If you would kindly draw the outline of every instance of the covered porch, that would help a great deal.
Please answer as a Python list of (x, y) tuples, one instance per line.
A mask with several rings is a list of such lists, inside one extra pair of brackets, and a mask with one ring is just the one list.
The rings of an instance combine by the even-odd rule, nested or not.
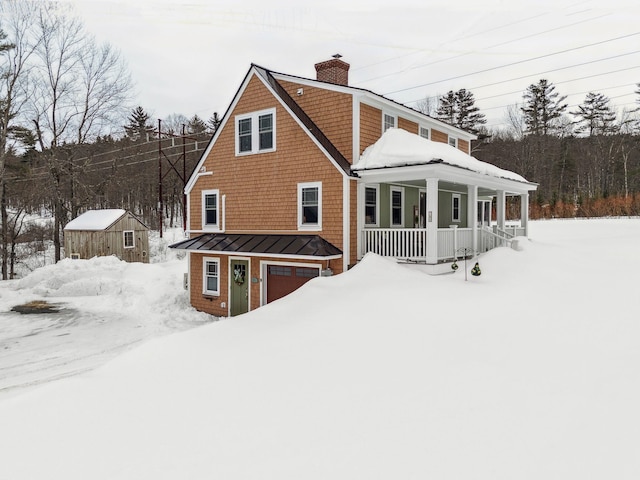
[[(515, 237), (528, 237), (529, 192), (538, 186), (515, 174), (480, 161), (446, 144), (437, 144), (404, 131), (396, 131), (391, 138), (384, 141), (389, 131), (379, 140), (384, 148), (376, 148), (378, 143), (366, 150), (361, 159), (353, 168), (359, 176), (357, 202), (358, 259), (370, 252), (400, 260), (420, 262), (434, 265), (460, 258), (471, 257), (500, 246), (510, 246)], [(520, 219), (507, 221), (507, 204), (518, 206)]]

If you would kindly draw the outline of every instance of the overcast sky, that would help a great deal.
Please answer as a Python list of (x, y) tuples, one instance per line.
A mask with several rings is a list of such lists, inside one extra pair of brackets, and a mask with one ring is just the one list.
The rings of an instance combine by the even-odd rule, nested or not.
[(158, 119), (173, 113), (209, 118), (215, 110), (222, 116), (252, 62), (278, 72), (315, 78), (314, 64), (339, 52), (350, 65), (350, 85), (369, 89), (415, 108), (416, 101), (462, 88), (472, 91), (491, 128), (504, 122), (506, 106), (521, 102), (525, 88), (543, 77), (554, 83), (559, 93), (567, 95), (570, 106), (580, 104), (589, 90), (606, 94), (618, 108), (632, 108), (638, 97), (634, 92), (640, 80), (640, 2), (636, 0), (497, 0), (444, 2), (425, 0), (321, 0), (269, 0), (71, 0), (89, 31), (121, 50), (137, 86), (136, 102)]

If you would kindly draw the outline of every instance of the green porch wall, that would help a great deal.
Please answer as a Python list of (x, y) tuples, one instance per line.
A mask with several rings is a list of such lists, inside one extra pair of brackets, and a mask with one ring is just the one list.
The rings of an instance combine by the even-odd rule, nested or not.
[(467, 228), (467, 212), (468, 208), (467, 203), (467, 195), (460, 192), (460, 221), (454, 223), (452, 216), (452, 200), (454, 193), (447, 191), (439, 191), (438, 198), (438, 228), (447, 228), (451, 225), (456, 225), (460, 228)]
[[(453, 192), (447, 191), (439, 191), (438, 196), (438, 228), (447, 228), (451, 225), (457, 225), (461, 228), (467, 228), (467, 194), (460, 193), (460, 222), (453, 222), (452, 217), (452, 200)], [(419, 209), (420, 188), (404, 187), (404, 228), (413, 228), (416, 224), (414, 217), (414, 207)], [(390, 193), (391, 185), (387, 184), (379, 184), (379, 197), (380, 201), (379, 212), (380, 217), (379, 222), (380, 228), (390, 228)], [(429, 210), (429, 206), (427, 206), (427, 211)]]
[[(404, 194), (403, 224), (405, 228), (414, 228), (414, 207), (418, 207), (419, 203), (419, 189), (410, 187), (403, 186)], [(391, 222), (391, 207), (390, 194), (392, 185), (386, 184), (379, 184), (380, 212), (380, 228), (390, 228)]]

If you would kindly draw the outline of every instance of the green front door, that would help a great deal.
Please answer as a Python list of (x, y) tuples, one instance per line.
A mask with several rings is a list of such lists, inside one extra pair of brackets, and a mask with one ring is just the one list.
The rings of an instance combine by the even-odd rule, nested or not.
[(233, 316), (239, 315), (247, 312), (249, 303), (248, 300), (250, 278), (247, 260), (231, 260), (230, 277), (231, 286), (230, 291), (230, 315)]

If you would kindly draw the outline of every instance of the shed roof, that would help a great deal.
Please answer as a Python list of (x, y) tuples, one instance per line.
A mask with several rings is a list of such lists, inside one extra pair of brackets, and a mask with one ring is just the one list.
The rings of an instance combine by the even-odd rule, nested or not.
[(107, 229), (122, 217), (127, 212), (123, 209), (102, 209), (100, 210), (89, 210), (80, 215), (65, 226), (64, 230), (83, 230), (98, 231)]
[(238, 234), (208, 233), (173, 244), (170, 248), (186, 250), (207, 251), (225, 253), (239, 253), (256, 256), (318, 258), (325, 259), (338, 258), (342, 256), (342, 251), (329, 242), (317, 235), (291, 234)]

